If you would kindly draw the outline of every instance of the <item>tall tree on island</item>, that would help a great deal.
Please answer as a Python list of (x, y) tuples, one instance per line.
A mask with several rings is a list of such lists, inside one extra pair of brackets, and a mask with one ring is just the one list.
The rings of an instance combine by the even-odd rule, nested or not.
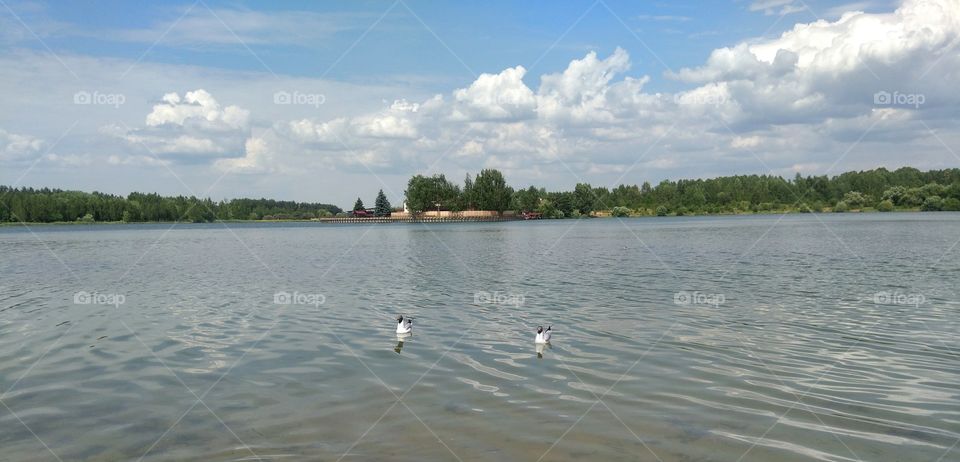
[(415, 175), (408, 180), (408, 185), (405, 191), (406, 205), (411, 214), (415, 216), (430, 208), (431, 204), (430, 198), (433, 196), (432, 191), (432, 183), (429, 178), (419, 175)]
[(482, 210), (491, 210), (496, 211), (501, 214), (509, 208), (513, 192), (512, 188), (506, 185), (503, 175), (500, 171), (493, 169), (484, 169), (475, 178), (472, 190), (472, 196), (478, 208)]
[(474, 184), (472, 179), (469, 173), (467, 173), (465, 178), (464, 185), (462, 192), (462, 208), (465, 210), (475, 210), (475, 203), (473, 194)]
[(416, 175), (409, 180), (407, 189), (405, 193), (408, 208), (414, 216), (426, 211), (440, 209), (453, 210), (459, 210), (461, 192), (459, 187), (446, 179), (442, 173), (431, 177), (425, 177), (421, 175)]
[(384, 193), (382, 189), (381, 189), (378, 194), (375, 201), (375, 216), (380, 217), (390, 216), (391, 212), (391, 205)]
[(596, 206), (597, 198), (593, 189), (588, 183), (577, 183), (573, 192), (574, 200), (574, 208), (578, 210), (581, 215), (590, 215)]
[(365, 207), (360, 197), (359, 199), (359, 196), (353, 208), (353, 211), (356, 211), (365, 210)]

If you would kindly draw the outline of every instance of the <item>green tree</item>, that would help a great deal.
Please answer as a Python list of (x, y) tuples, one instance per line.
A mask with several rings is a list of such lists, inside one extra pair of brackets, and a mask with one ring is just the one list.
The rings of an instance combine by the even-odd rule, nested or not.
[(354, 205), (352, 210), (355, 211), (365, 210), (365, 207), (362, 200), (358, 196), (358, 198)]
[(577, 183), (574, 189), (573, 196), (573, 206), (581, 215), (590, 215), (596, 206), (597, 199), (593, 189), (588, 183)]
[(894, 187), (886, 189), (883, 193), (881, 197), (881, 201), (889, 201), (895, 205), (902, 205), (902, 202), (907, 193), (907, 189), (902, 186), (894, 186)]
[(425, 177), (421, 175), (416, 175), (409, 180), (405, 195), (408, 208), (414, 216), (428, 210), (441, 209), (454, 210), (458, 209), (461, 193), (459, 187), (448, 181), (442, 173), (431, 177)]
[(926, 198), (922, 205), (921, 210), (926, 211), (941, 211), (943, 204), (942, 197), (934, 195)]
[(515, 209), (522, 212), (530, 212), (536, 210), (539, 206), (541, 202), (540, 190), (533, 186), (528, 187), (530, 188), (518, 190), (514, 195), (515, 199)]
[(852, 208), (857, 209), (861, 208), (869, 202), (869, 198), (860, 192), (858, 191), (849, 191), (844, 194), (843, 200), (846, 204)]
[(408, 181), (408, 185), (405, 194), (407, 207), (413, 215), (417, 215), (428, 209), (432, 206), (433, 190), (433, 182), (428, 178), (421, 175), (415, 175)]
[(942, 210), (947, 211), (960, 211), (960, 199), (953, 197), (949, 197), (943, 201)]
[(389, 201), (381, 188), (376, 198), (375, 203), (375, 216), (380, 217), (390, 216), (391, 210), (391, 206)]
[(467, 173), (464, 182), (464, 186), (462, 192), (462, 202), (464, 210), (471, 210), (475, 209), (474, 188), (474, 183), (469, 173)]
[(881, 212), (892, 212), (895, 208), (893, 201), (889, 199), (887, 199), (878, 203), (877, 210)]
[(496, 211), (501, 214), (509, 208), (513, 192), (512, 188), (507, 185), (501, 172), (494, 169), (484, 169), (477, 175), (473, 185), (471, 194), (474, 198), (479, 209)]

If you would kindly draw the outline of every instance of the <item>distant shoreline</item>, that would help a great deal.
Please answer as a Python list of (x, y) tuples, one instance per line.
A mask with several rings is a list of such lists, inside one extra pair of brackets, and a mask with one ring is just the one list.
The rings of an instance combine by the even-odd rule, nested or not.
[[(87, 222), (75, 221), (45, 222), (0, 222), (0, 228), (6, 227), (25, 226), (31, 227), (40, 226), (110, 225), (164, 225), (234, 223), (242, 224), (277, 223), (353, 224), (365, 223), (369, 224), (410, 223), (459, 223), (476, 222), (491, 223), (511, 221), (561, 221), (581, 219), (604, 219), (615, 218), (610, 211), (598, 211), (597, 215), (585, 217), (572, 217), (557, 219), (524, 220), (519, 218), (508, 218), (496, 220), (469, 220), (453, 218), (439, 218), (431, 217), (419, 220), (415, 220), (407, 218), (396, 219), (384, 218), (352, 218), (300, 219), (264, 220), (217, 220), (209, 222), (198, 222), (148, 221), (134, 222), (112, 221)], [(804, 212), (797, 210), (765, 211), (751, 212), (733, 212), (706, 214), (686, 214), (680, 215), (672, 214), (660, 216), (644, 214), (640, 215), (634, 214), (618, 218), (673, 218), (677, 217), (746, 216), (793, 215), (822, 214), (877, 214), (922, 212), (921, 208), (910, 208), (883, 212), (875, 209), (855, 210), (840, 212), (827, 211), (817, 212)]]

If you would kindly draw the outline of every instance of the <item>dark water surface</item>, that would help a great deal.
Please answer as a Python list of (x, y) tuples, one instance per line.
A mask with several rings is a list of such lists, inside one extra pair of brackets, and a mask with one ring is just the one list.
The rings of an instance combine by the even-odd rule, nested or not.
[[(811, 215), (412, 225), (153, 225), (2, 228), (0, 236), (0, 461), (87, 460), (431, 460), (495, 461), (528, 460), (792, 461), (797, 460), (960, 461), (960, 306), (959, 215), (950, 212), (858, 215)], [(401, 312), (415, 317), (414, 335), (398, 345), (392, 317)], [(538, 357), (532, 330), (539, 324), (554, 325), (553, 344)]]

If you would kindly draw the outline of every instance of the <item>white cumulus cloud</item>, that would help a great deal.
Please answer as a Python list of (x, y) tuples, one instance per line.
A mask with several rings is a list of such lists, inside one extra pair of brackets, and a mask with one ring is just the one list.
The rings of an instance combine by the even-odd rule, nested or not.
[(0, 160), (5, 161), (12, 161), (21, 160), (34, 157), (39, 154), (44, 145), (44, 140), (27, 135), (13, 133), (0, 129)]

